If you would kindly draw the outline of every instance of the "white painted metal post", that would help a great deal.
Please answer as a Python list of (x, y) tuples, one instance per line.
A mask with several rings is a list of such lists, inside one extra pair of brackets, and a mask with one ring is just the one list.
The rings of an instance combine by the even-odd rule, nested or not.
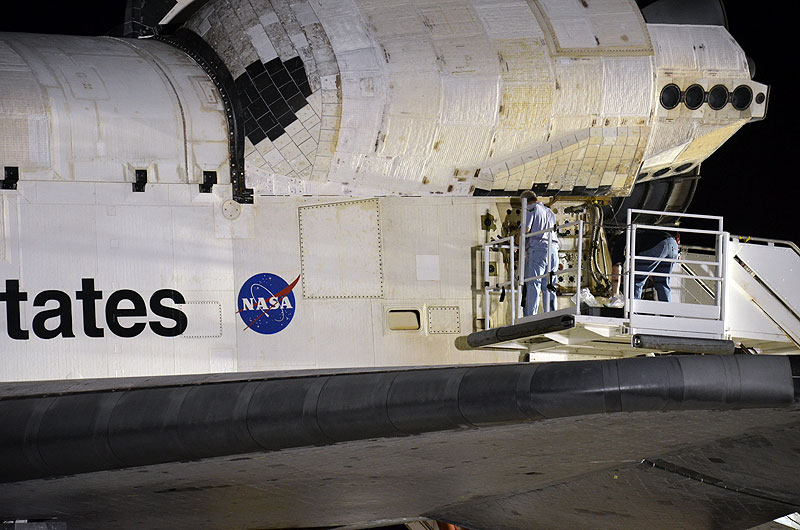
[(484, 330), (489, 329), (489, 310), (490, 306), (489, 295), (489, 245), (485, 244), (483, 248), (484, 250)]
[(719, 307), (719, 317), (724, 324), (726, 321), (726, 305), (727, 283), (727, 267), (728, 245), (730, 236), (727, 232), (723, 232), (720, 237), (722, 238), (721, 245), (721, 254), (719, 258), (721, 262), (721, 267), (717, 269), (717, 273), (721, 278), (721, 282), (716, 282), (720, 287), (720, 297), (718, 301)]
[[(631, 212), (629, 208), (626, 214), (626, 235), (625, 258), (625, 275), (624, 280), (626, 286), (624, 300), (624, 312), (625, 318), (629, 318), (631, 310), (631, 290), (630, 271), (632, 259), (631, 258), (631, 244), (632, 240), (631, 225)], [(623, 278), (620, 278), (620, 285), (622, 286)]]
[[(522, 294), (525, 283), (525, 276), (526, 244), (527, 236), (526, 232), (527, 228), (527, 198), (522, 196), (521, 211), (520, 240), (519, 245), (519, 267), (518, 272), (520, 280), (519, 281), (519, 300), (522, 301)], [(520, 302), (520, 307), (514, 309), (518, 311), (520, 317), (524, 315), (523, 309)]]
[(555, 225), (548, 233), (548, 242), (546, 258), (547, 265), (546, 270), (546, 276), (545, 278), (546, 282), (542, 282), (543, 298), (545, 305), (543, 313), (549, 311), (551, 292), (549, 287), (552, 276), (552, 264), (550, 256), (551, 256), (553, 241), (553, 231), (556, 230)]
[(516, 285), (514, 251), (515, 247), (514, 238), (510, 236), (509, 241), (510, 263), (510, 292), (512, 309), (511, 314), (511, 321), (512, 325), (516, 323), (517, 314), (516, 291)]
[(578, 224), (577, 258), (577, 266), (576, 279), (577, 293), (576, 314), (581, 315), (581, 292), (582, 270), (582, 252), (583, 230), (583, 219), (579, 219)]
[(634, 299), (634, 291), (636, 271), (635, 269), (636, 263), (636, 232), (638, 228), (638, 224), (630, 224), (630, 244), (628, 250), (630, 265), (628, 272), (629, 286), (626, 298), (630, 304), (630, 309), (632, 312), (632, 307)]

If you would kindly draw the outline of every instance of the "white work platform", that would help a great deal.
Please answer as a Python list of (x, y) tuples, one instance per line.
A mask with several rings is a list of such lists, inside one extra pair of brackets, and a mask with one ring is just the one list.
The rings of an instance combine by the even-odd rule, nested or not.
[[(491, 286), (485, 281), (483, 304), (488, 308), (491, 296), (504, 288), (512, 295), (502, 297), (516, 308), (505, 312), (510, 318), (493, 327), (487, 318), (486, 328), (465, 338), (470, 348), (515, 349), (522, 354), (557, 353), (576, 359), (587, 356), (619, 357), (671, 352), (723, 354), (734, 353), (735, 349), (744, 353), (788, 354), (800, 352), (800, 275), (800, 249), (790, 242), (731, 236), (722, 230), (722, 219), (718, 217), (630, 210), (627, 229), (627, 249), (636, 248), (636, 234), (646, 230), (700, 233), (716, 241), (713, 248), (681, 247), (678, 259), (658, 258), (673, 264), (670, 272), (661, 274), (654, 272), (642, 273), (637, 276), (669, 277), (672, 302), (636, 299), (627, 294), (623, 308), (595, 307), (582, 303), (580, 309), (575, 304), (575, 296), (558, 296), (559, 305), (568, 307), (531, 316), (521, 316), (521, 286), (532, 279), (517, 273), (502, 285)], [(653, 214), (700, 219), (716, 224), (710, 231), (673, 226), (653, 226), (630, 223), (630, 214)], [(637, 260), (656, 260), (627, 251), (623, 272), (624, 292), (634, 292), (634, 275), (629, 273)], [(507, 243), (513, 252), (514, 238), (507, 238)], [(583, 226), (578, 224), (578, 237), (583, 237)], [(524, 263), (520, 262), (515, 271), (524, 271)], [(583, 266), (579, 258), (577, 265), (578, 272)]]
[[(467, 337), (467, 342), (471, 347), (484, 348), (509, 348), (518, 350), (523, 353), (548, 352), (569, 353), (582, 355), (612, 357), (634, 356), (652, 352), (718, 353), (734, 353), (734, 342), (722, 336), (686, 336), (667, 327), (651, 329), (645, 329), (649, 333), (638, 332), (630, 327), (630, 319), (623, 316), (623, 308), (587, 308), (582, 310), (601, 314), (575, 314), (575, 308), (564, 309), (521, 319), (516, 323), (473, 333)], [(667, 318), (653, 315), (654, 319)]]

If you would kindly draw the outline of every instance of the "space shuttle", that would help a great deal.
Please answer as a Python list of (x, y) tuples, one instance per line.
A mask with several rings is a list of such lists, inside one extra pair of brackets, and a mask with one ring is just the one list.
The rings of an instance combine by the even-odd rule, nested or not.
[[(753, 64), (725, 27), (722, 4), (700, 1), (692, 11), (670, 0), (638, 4), (627, 0), (168, 0), (129, 0), (122, 38), (0, 33), (0, 270), (0, 519), (10, 528), (435, 528), (448, 524), (473, 529), (688, 527), (750, 528), (800, 510), (797, 405), (800, 395), (800, 290), (788, 272), (800, 256), (793, 243), (738, 238), (725, 232), (722, 219), (686, 213), (697, 185), (719, 185), (700, 178), (701, 164), (741, 127), (766, 117), (770, 87), (752, 78)], [(675, 304), (629, 297), (624, 308), (593, 307), (608, 294), (610, 231), (635, 233), (639, 226), (709, 236), (706, 248), (684, 246), (672, 279)], [(527, 189), (555, 212), (560, 248), (555, 311), (523, 316), (519, 241)]]

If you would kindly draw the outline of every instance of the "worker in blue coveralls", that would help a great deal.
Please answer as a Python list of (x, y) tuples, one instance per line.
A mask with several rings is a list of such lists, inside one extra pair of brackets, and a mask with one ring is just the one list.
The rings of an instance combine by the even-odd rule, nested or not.
[[(547, 273), (548, 260), (552, 271), (558, 271), (558, 259), (559, 241), (555, 230), (526, 237), (525, 278), (546, 275), (541, 278), (527, 282), (526, 297), (523, 312), (525, 316), (537, 314), (541, 294), (547, 300), (545, 293), (549, 280)], [(527, 198), (526, 233), (528, 234), (550, 229), (554, 227), (556, 220), (555, 215), (550, 208), (541, 203), (535, 193), (526, 190), (520, 197)], [(556, 293), (551, 291), (549, 295), (549, 303), (544, 311), (556, 311)]]
[[(672, 272), (673, 262), (661, 260), (665, 258), (674, 260), (678, 258), (679, 250), (676, 238), (669, 232), (658, 230), (641, 229), (637, 230), (635, 255), (653, 258), (653, 260), (637, 259), (634, 268), (637, 273), (634, 279), (633, 298), (641, 299), (644, 284), (649, 274), (653, 272), (657, 273), (668, 274)], [(626, 234), (622, 233), (615, 238), (611, 253), (612, 262), (617, 276), (625, 259)], [(671, 290), (669, 284), (669, 276), (653, 276), (653, 285), (658, 301), (671, 302)], [(622, 300), (619, 294), (619, 280), (612, 282), (613, 295), (611, 301), (613, 307), (622, 307)]]

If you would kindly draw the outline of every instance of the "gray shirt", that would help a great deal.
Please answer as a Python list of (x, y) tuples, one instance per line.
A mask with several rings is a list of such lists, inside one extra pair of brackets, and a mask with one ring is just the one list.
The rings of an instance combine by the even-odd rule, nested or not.
[[(555, 215), (551, 210), (538, 201), (528, 206), (527, 219), (527, 231), (532, 233), (551, 228), (555, 225), (556, 221)], [(539, 246), (547, 245), (549, 235), (546, 231), (545, 233), (529, 236), (526, 239), (528, 246), (534, 245)], [(556, 231), (552, 231), (552, 239), (554, 246), (558, 247), (559, 243)]]

